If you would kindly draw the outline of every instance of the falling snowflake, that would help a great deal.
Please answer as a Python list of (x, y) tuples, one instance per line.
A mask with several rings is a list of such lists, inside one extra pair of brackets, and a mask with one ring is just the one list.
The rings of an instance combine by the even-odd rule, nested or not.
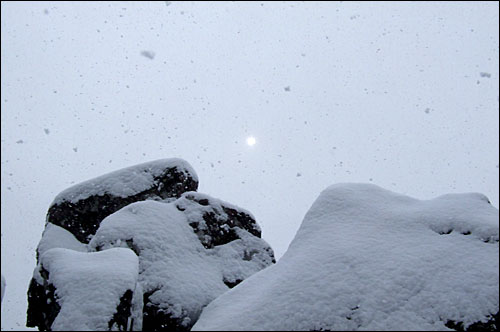
[(155, 53), (151, 51), (142, 51), (141, 54), (142, 55), (150, 59), (154, 59), (155, 55)]

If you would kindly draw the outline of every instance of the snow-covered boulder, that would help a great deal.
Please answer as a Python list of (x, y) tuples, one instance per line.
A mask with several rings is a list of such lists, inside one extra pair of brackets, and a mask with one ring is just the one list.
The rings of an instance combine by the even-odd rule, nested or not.
[[(251, 213), (231, 204), (194, 191), (198, 185), (197, 175), (188, 163), (180, 159), (164, 159), (124, 169), (88, 181), (67, 189), (55, 198), (48, 211), (45, 230), (37, 248), (37, 265), (28, 290), (27, 326), (46, 330), (69, 329), (100, 330), (104, 329), (187, 330), (195, 323), (203, 307), (221, 294), (250, 276), (275, 262), (273, 251), (261, 237), (261, 230)], [(136, 275), (132, 285), (133, 267), (125, 258), (131, 253), (138, 259)], [(127, 290), (122, 283), (110, 285), (112, 278), (119, 280), (127, 279)], [(91, 292), (84, 293), (85, 285), (95, 288), (99, 296)], [(116, 264), (123, 264), (122, 269), (112, 270)], [(126, 250), (126, 255), (114, 249)], [(95, 253), (107, 253), (99, 256)]]
[[(34, 274), (29, 286), (28, 293), (27, 327), (38, 327), (42, 330), (50, 329), (52, 323), (59, 312), (61, 306), (54, 299), (54, 295), (55, 289), (52, 284), (44, 283), (40, 273), (40, 263), (35, 269)], [(42, 255), (47, 251), (54, 248), (63, 248), (81, 252), (87, 252), (87, 246), (76, 239), (74, 235), (62, 227), (47, 222), (36, 251), (36, 257), (38, 264)]]
[(497, 330), (499, 303), (499, 213), (482, 194), (449, 194), (430, 200), (418, 200), (391, 192), (371, 184), (337, 184), (324, 190), (305, 216), (302, 224), (284, 256), (274, 265), (253, 275), (209, 304), (203, 311), (193, 330), (474, 330)]
[(114, 248), (100, 252), (91, 253), (62, 248), (51, 248), (42, 253), (32, 281), (36, 285), (30, 288), (33, 292), (28, 313), (28, 326), (33, 327), (37, 326), (41, 330), (67, 331), (72, 330), (121, 330), (140, 329), (142, 322), (142, 290), (137, 282), (138, 276), (138, 258), (132, 250), (124, 248)]
[(131, 203), (148, 199), (178, 198), (184, 192), (197, 190), (198, 184), (198, 178), (196, 172), (186, 161), (176, 158), (158, 160), (137, 165), (119, 170), (84, 182), (71, 187), (58, 194), (49, 208), (46, 221), (53, 224), (58, 225), (70, 231), (80, 242), (87, 243), (95, 232), (104, 218), (123, 207)]
[(183, 211), (187, 218), (190, 225), (195, 231), (203, 245), (207, 248), (212, 248), (217, 245), (224, 244), (239, 238), (235, 232), (235, 229), (242, 229), (257, 237), (261, 238), (261, 230), (254, 217), (250, 212), (241, 208), (201, 193), (195, 192), (185, 192), (179, 199), (175, 201), (175, 205), (179, 211)]
[(273, 251), (265, 241), (260, 238), (260, 230), (253, 217), (249, 212), (206, 195), (191, 192), (184, 194), (178, 201), (170, 202), (143, 201), (131, 204), (104, 219), (95, 235), (89, 243), (89, 248), (99, 251), (114, 247), (128, 247), (135, 251), (139, 258), (139, 281), (144, 291), (144, 306), (143, 329), (148, 331), (169, 330), (188, 330), (196, 321), (204, 306), (242, 280), (273, 263), (274, 259)]

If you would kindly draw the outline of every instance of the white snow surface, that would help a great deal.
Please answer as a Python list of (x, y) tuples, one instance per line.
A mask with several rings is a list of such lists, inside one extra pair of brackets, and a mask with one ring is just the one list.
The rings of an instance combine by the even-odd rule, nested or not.
[(4, 300), (3, 299), (4, 294), (6, 286), (6, 282), (4, 277), (2, 273), (1, 275), (1, 297), (0, 301)]
[(45, 228), (42, 234), (42, 237), (38, 245), (37, 250), (39, 257), (48, 250), (54, 248), (63, 248), (70, 249), (81, 252), (87, 252), (87, 247), (84, 243), (79, 242), (73, 234), (67, 230), (57, 225), (51, 223), (47, 223)]
[[(108, 324), (116, 310), (121, 298), (128, 289), (135, 291), (138, 275), (138, 259), (132, 250), (123, 248), (115, 248), (95, 253), (85, 253), (63, 248), (54, 248), (46, 251), (40, 257), (40, 265), (49, 272), (49, 282), (56, 287), (56, 295), (61, 309), (52, 325), (52, 330), (108, 330)], [(143, 297), (141, 292), (138, 296)]]
[(324, 190), (309, 210), (288, 250), (276, 264), (255, 274), (216, 299), (205, 308), (192, 330), (450, 330), (444, 324), (449, 320), (463, 322), (466, 327), (472, 323), (483, 320), (499, 311), (499, 211), (491, 206), (484, 195), (474, 193), (446, 195), (430, 200), (419, 200), (391, 192), (371, 184), (336, 184)]
[(195, 171), (187, 161), (179, 158), (167, 158), (140, 164), (125, 168), (94, 178), (71, 187), (63, 191), (56, 196), (50, 206), (66, 201), (74, 203), (94, 195), (103, 195), (107, 193), (119, 197), (126, 197), (131, 196), (148, 189), (153, 185), (154, 178), (162, 174), (167, 168), (175, 168), (186, 175), (191, 177), (198, 182), (198, 177)]
[(130, 204), (104, 219), (95, 235), (89, 243), (89, 248), (99, 250), (119, 246), (127, 246), (127, 240), (132, 240), (134, 250), (139, 253), (139, 261), (140, 271), (139, 280), (145, 292), (156, 291), (150, 298), (152, 302), (167, 310), (174, 318), (186, 317), (183, 323), (187, 326), (197, 319), (203, 307), (229, 289), (223, 282), (224, 277), (233, 280), (250, 275), (272, 263), (270, 257), (266, 263), (260, 260), (244, 260), (245, 250), (250, 248), (257, 252), (268, 245), (264, 240), (255, 237), (243, 230), (238, 230), (241, 239), (210, 249), (205, 249), (189, 224), (186, 215), (177, 209), (174, 203), (168, 203), (153, 201), (143, 201)]

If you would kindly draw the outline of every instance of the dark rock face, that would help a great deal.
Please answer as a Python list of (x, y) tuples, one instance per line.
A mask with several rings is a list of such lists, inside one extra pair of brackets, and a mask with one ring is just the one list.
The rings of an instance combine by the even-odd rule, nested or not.
[[(187, 325), (183, 324), (181, 319), (174, 317), (169, 313), (158, 305), (153, 303), (149, 298), (155, 292), (148, 292), (144, 294), (143, 322), (142, 331), (176, 331), (180, 332), (189, 331), (192, 324)], [(188, 316), (184, 313), (183, 319)]]
[(231, 281), (224, 279), (224, 283), (225, 283), (227, 287), (232, 288), (234, 287), (243, 281), (244, 280), (236, 279), (235, 281)]
[(119, 305), (117, 306), (117, 310), (113, 317), (108, 323), (109, 330), (111, 331), (115, 323), (119, 331), (127, 331), (128, 324), (128, 320), (131, 315), (132, 299), (133, 293), (131, 290), (127, 290), (124, 294), (120, 299)]
[(31, 280), (28, 292), (27, 327), (38, 327), (40, 331), (50, 331), (53, 322), (59, 313), (61, 307), (58, 303), (55, 293), (56, 289), (53, 285), (48, 283), (49, 272), (42, 268), (39, 272), (43, 279), (43, 284), (39, 284), (35, 279)]
[[(166, 159), (162, 170), (157, 161), (123, 169), (85, 182), (70, 188), (59, 195), (49, 208), (46, 221), (60, 226), (70, 231), (81, 242), (88, 243), (89, 239), (97, 230), (100, 223), (104, 218), (131, 203), (148, 199), (157, 199), (176, 198), (186, 191), (195, 191), (198, 186), (197, 176), (189, 167), (185, 167), (181, 164), (172, 166), (172, 159)], [(75, 198), (76, 194), (96, 186), (101, 186), (100, 190), (94, 190), (95, 192), (89, 195), (80, 195)], [(138, 189), (134, 188), (134, 177), (138, 177), (141, 181), (145, 176), (147, 184), (141, 183)], [(125, 187), (123, 192), (112, 188), (121, 186)], [(107, 179), (112, 179), (108, 186)]]
[(456, 322), (449, 320), (445, 325), (449, 328), (457, 331), (464, 332), (479, 332), (498, 331), (499, 311), (497, 313), (491, 316), (488, 321), (484, 323), (480, 322), (475, 323), (470, 325), (466, 328), (464, 328), (463, 322)]
[[(178, 210), (183, 212), (187, 215), (189, 223), (205, 248), (212, 248), (216, 246), (228, 243), (239, 238), (235, 231), (235, 227), (242, 229), (259, 238), (261, 237), (261, 231), (253, 216), (247, 212), (234, 206), (230, 206), (226, 203), (215, 200), (206, 195), (195, 192), (188, 192), (183, 194), (181, 198), (174, 202)], [(201, 218), (196, 214), (194, 218), (191, 213), (192, 210), (199, 210), (203, 211)]]

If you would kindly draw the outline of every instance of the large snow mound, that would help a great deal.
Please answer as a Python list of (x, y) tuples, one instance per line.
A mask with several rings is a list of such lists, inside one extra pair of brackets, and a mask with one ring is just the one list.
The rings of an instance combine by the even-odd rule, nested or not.
[(53, 248), (44, 252), (40, 257), (39, 273), (48, 275), (48, 283), (55, 287), (55, 294), (60, 310), (51, 327), (52, 330), (106, 330), (110, 328), (109, 324), (117, 310), (121, 297), (129, 290), (135, 292), (138, 275), (138, 259), (132, 250), (123, 248), (114, 248), (96, 253), (85, 253), (63, 248)]
[(455, 194), (441, 196), (431, 200), (419, 200), (391, 192), (371, 184), (336, 184), (324, 190), (306, 214), (302, 224), (288, 250), (277, 264), (255, 274), (207, 305), (192, 330), (446, 330), (450, 322), (461, 322), (465, 328), (476, 322), (484, 322), (499, 310), (499, 213), (482, 194)]
[(156, 178), (162, 175), (166, 169), (174, 168), (191, 178), (198, 183), (198, 176), (190, 164), (185, 160), (178, 158), (168, 158), (139, 164), (112, 172), (78, 184), (63, 191), (57, 195), (51, 205), (55, 205), (67, 201), (74, 203), (95, 195), (100, 196), (107, 194), (118, 197), (128, 197), (149, 189)]

